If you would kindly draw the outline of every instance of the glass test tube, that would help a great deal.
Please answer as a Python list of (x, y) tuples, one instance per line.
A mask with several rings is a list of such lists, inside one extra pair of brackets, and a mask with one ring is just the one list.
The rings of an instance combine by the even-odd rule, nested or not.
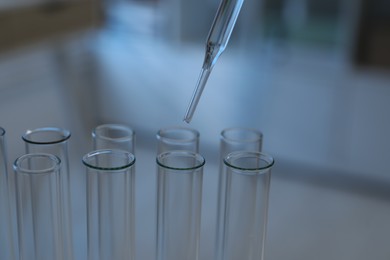
[(263, 134), (259, 131), (255, 129), (239, 127), (234, 127), (230, 128), (227, 128), (221, 131), (220, 138), (219, 163), (218, 188), (216, 227), (215, 247), (216, 247), (215, 253), (216, 253), (215, 259), (219, 260), (223, 259), (220, 254), (223, 246), (222, 244), (223, 240), (225, 217), (224, 211), (226, 207), (226, 202), (225, 198), (227, 193), (227, 179), (226, 179), (224, 159), (229, 153), (236, 151), (255, 151), (260, 152), (262, 149)]
[(93, 150), (106, 149), (119, 149), (127, 151), (135, 155), (135, 132), (129, 127), (125, 125), (117, 124), (104, 124), (100, 125), (93, 129), (92, 133), (93, 145)]
[(133, 260), (135, 255), (134, 238), (134, 187), (135, 169), (134, 171), (135, 158), (133, 154), (122, 150), (98, 150), (86, 154), (83, 158), (83, 163), (86, 167), (87, 181), (87, 202), (88, 256), (88, 260)]
[(21, 260), (65, 260), (62, 248), (62, 243), (63, 235), (61, 227), (60, 204), (60, 190), (59, 179), (61, 162), (59, 158), (53, 155), (38, 153), (24, 155), (15, 160), (13, 166), (15, 174), (16, 192), (17, 212), (19, 243), (19, 252)]
[(157, 146), (157, 154), (168, 151), (175, 150), (186, 150), (194, 152), (199, 152), (199, 139), (200, 135), (198, 131), (194, 129), (187, 127), (168, 127), (159, 130), (156, 135), (158, 143)]
[(220, 138), (220, 163), (223, 164), (223, 160), (226, 156), (228, 154), (234, 151), (261, 151), (262, 147), (263, 138), (263, 134), (259, 131), (255, 129), (238, 127), (234, 127), (232, 128), (227, 128), (221, 131)]
[(70, 178), (68, 152), (68, 141), (71, 136), (71, 134), (69, 130), (52, 127), (45, 127), (43, 128), (39, 128), (32, 130), (27, 130), (26, 132), (22, 137), (25, 143), (25, 150), (27, 154), (32, 153), (45, 153), (52, 154), (60, 158), (61, 162), (60, 187), (60, 196), (61, 202), (60, 206), (61, 210), (61, 226), (63, 230), (63, 241), (64, 259), (69, 260), (73, 259), (73, 242), (72, 217), (70, 193)]
[(220, 247), (216, 259), (221, 260), (263, 260), (268, 211), (269, 189), (270, 185), (271, 171), (274, 161), (272, 157), (259, 152), (243, 151), (230, 153), (224, 160), (226, 180), (225, 184), (227, 191), (222, 199), (225, 206), (223, 210), (224, 217), (223, 228)]
[(200, 221), (201, 217), (201, 208), (202, 188), (203, 168), (205, 161), (201, 155), (188, 151), (176, 151), (163, 152), (157, 156), (158, 174), (157, 181), (158, 185), (157, 190), (157, 246), (156, 244), (157, 255), (156, 260), (170, 260), (174, 259), (197, 260), (199, 253)]
[(7, 162), (5, 138), (5, 130), (0, 127), (0, 221), (0, 259), (9, 260), (16, 259), (16, 253), (14, 237), (13, 228), (12, 230), (13, 224), (11, 214), (10, 196), (9, 192), (7, 166)]

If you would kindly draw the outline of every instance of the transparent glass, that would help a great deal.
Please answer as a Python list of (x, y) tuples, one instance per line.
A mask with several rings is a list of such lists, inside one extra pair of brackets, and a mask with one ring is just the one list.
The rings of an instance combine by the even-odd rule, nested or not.
[(202, 188), (203, 168), (205, 161), (201, 155), (188, 151), (169, 151), (159, 154), (157, 158), (158, 171), (157, 182), (157, 243), (156, 247), (157, 253), (156, 260), (171, 260), (175, 259), (188, 260), (197, 260), (199, 256), (199, 246), (200, 228), (201, 210)]
[(0, 221), (0, 259), (9, 260), (16, 259), (16, 253), (14, 237), (13, 228), (13, 223), (11, 219), (11, 209), (10, 200), (9, 185), (7, 167), (6, 145), (5, 142), (5, 130), (0, 127)]
[(100, 125), (93, 129), (92, 133), (93, 143), (93, 150), (106, 149), (119, 149), (127, 151), (135, 155), (135, 132), (129, 127), (125, 125), (117, 124), (104, 124)]
[(16, 159), (13, 165), (15, 175), (16, 191), (17, 213), (19, 240), (19, 252), (21, 260), (65, 260), (62, 245), (63, 234), (61, 229), (60, 190), (59, 177), (60, 179), (60, 159), (53, 155), (38, 153), (33, 154), (26, 154)]
[(159, 130), (156, 135), (157, 139), (157, 154), (168, 151), (175, 150), (186, 150), (194, 152), (199, 152), (199, 139), (200, 135), (198, 131), (194, 129), (187, 127), (168, 127)]
[(221, 131), (220, 138), (220, 161), (223, 165), (223, 160), (226, 156), (228, 154), (234, 151), (262, 151), (263, 135), (259, 130), (248, 128), (232, 127), (234, 128), (228, 128)]
[(226, 202), (225, 198), (228, 192), (226, 183), (227, 181), (225, 170), (224, 158), (230, 153), (236, 151), (255, 151), (260, 152), (262, 149), (263, 134), (259, 131), (255, 129), (238, 127), (231, 128), (227, 128), (221, 131), (220, 137), (219, 166), (217, 201), (216, 224), (216, 234), (215, 241), (217, 250), (215, 250), (216, 255), (215, 259), (222, 260), (220, 254), (222, 246), (224, 231), (225, 216), (224, 211), (226, 207)]
[(46, 127), (44, 128), (39, 128), (32, 130), (27, 130), (25, 134), (22, 137), (25, 143), (25, 150), (27, 154), (34, 153), (45, 153), (52, 154), (60, 158), (61, 162), (60, 189), (60, 194), (61, 202), (60, 206), (61, 212), (61, 226), (63, 229), (63, 237), (64, 259), (70, 260), (73, 259), (73, 241), (72, 218), (72, 211), (70, 195), (70, 178), (68, 152), (68, 141), (72, 135), (69, 130), (52, 127)]
[(221, 232), (221, 242), (219, 246), (216, 250), (217, 253), (216, 260), (264, 260), (264, 246), (265, 242), (268, 211), (269, 192), (271, 175), (271, 169), (274, 163), (273, 158), (260, 152), (242, 151), (230, 153), (224, 160), (226, 180), (226, 192), (222, 198), (224, 206), (223, 213), (223, 232)]
[(134, 220), (135, 216), (134, 207), (134, 199), (135, 172), (134, 168), (135, 162), (135, 158), (133, 154), (122, 150), (99, 150), (88, 153), (84, 156), (82, 161), (86, 168), (87, 180), (87, 216), (88, 260), (133, 260), (135, 255), (134, 238)]
[(244, 0), (222, 0), (220, 4), (207, 38), (204, 62), (203, 61), (202, 69), (193, 94), (186, 112), (184, 119), (185, 122), (190, 123), (194, 113), (212, 69), (220, 55), (222, 54), (226, 47), (241, 9)]

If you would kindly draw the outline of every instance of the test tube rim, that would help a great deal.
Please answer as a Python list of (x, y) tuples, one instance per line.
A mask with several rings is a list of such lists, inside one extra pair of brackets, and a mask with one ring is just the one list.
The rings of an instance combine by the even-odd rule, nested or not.
[[(190, 127), (178, 126), (173, 126), (171, 127), (167, 127), (159, 129), (156, 135), (158, 140), (162, 140), (163, 139), (169, 142), (187, 143), (199, 139), (200, 135), (199, 131), (195, 129)], [(187, 130), (193, 134), (193, 136), (192, 137), (179, 139), (163, 136), (162, 133), (168, 131), (172, 131), (174, 130)]]
[[(17, 172), (28, 175), (31, 174), (37, 175), (40, 174), (44, 175), (45, 174), (50, 174), (51, 172), (58, 171), (60, 170), (61, 160), (59, 157), (52, 154), (42, 153), (28, 153), (30, 154), (25, 154), (19, 157), (14, 161), (13, 166), (14, 171)], [(22, 167), (21, 163), (25, 160), (32, 157), (44, 157), (49, 158), (54, 162), (52, 166), (44, 169), (27, 169), (24, 167)]]
[[(221, 131), (221, 138), (222, 138), (227, 141), (232, 142), (239, 142), (241, 143), (246, 142), (250, 143), (251, 142), (261, 141), (263, 137), (263, 133), (259, 130), (254, 128), (242, 127), (229, 127), (231, 128), (226, 128)], [(239, 138), (232, 138), (232, 137), (227, 135), (227, 133), (233, 131), (231, 130), (240, 131), (246, 131), (249, 133), (253, 133), (254, 138), (249, 138), (245, 139)]]
[[(101, 149), (93, 151), (92, 151), (84, 155), (82, 159), (82, 163), (86, 166), (92, 169), (102, 171), (108, 171), (112, 172), (117, 171), (122, 171), (125, 169), (129, 168), (135, 164), (136, 159), (135, 155), (131, 153), (124, 150), (116, 149)], [(129, 163), (116, 167), (102, 167), (94, 165), (90, 163), (89, 164), (87, 159), (88, 159), (99, 154), (109, 154), (107, 153), (126, 155), (129, 159)]]
[[(156, 158), (156, 162), (160, 167), (171, 170), (183, 171), (190, 171), (202, 168), (205, 165), (206, 161), (204, 157), (198, 153), (190, 151), (184, 150), (170, 150), (172, 151), (167, 151), (159, 154)], [(198, 163), (195, 166), (191, 167), (177, 167), (169, 166), (163, 163), (162, 161), (163, 157), (169, 156), (173, 154), (178, 155), (189, 155), (196, 159)]]
[[(41, 128), (37, 128), (32, 130), (28, 129), (22, 137), (23, 140), (28, 143), (35, 144), (45, 144), (47, 145), (52, 144), (61, 143), (67, 140), (71, 137), (71, 133), (69, 130), (56, 127), (43, 127)], [(33, 140), (30, 138), (32, 134), (38, 133), (39, 132), (57, 132), (62, 134), (62, 138), (57, 139), (50, 141), (39, 141)]]
[(119, 130), (124, 130), (129, 134), (126, 136), (121, 137), (117, 138), (114, 138), (103, 135), (99, 135), (100, 138), (106, 140), (114, 142), (120, 142), (133, 140), (135, 135), (135, 131), (131, 128), (125, 125), (119, 124), (102, 124), (93, 129), (92, 134), (93, 137), (97, 137), (97, 130), (99, 130), (102, 128), (108, 127), (112, 127)]
[[(223, 160), (224, 164), (227, 166), (239, 171), (242, 174), (251, 175), (259, 173), (261, 174), (266, 172), (267, 170), (271, 169), (275, 162), (274, 158), (271, 156), (262, 152), (252, 151), (236, 151), (228, 154)], [(245, 167), (241, 167), (233, 164), (233, 163), (229, 161), (233, 158), (240, 158), (245, 156), (256, 157), (257, 157), (261, 160), (267, 163), (265, 164), (267, 165), (260, 167), (253, 167), (249, 168)]]

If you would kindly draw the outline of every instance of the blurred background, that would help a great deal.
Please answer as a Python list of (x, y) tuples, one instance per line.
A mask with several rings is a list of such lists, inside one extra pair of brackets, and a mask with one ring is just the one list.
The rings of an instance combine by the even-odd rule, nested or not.
[[(390, 2), (385, 0), (246, 0), (227, 48), (214, 68), (190, 126), (201, 133), (200, 151), (206, 158), (204, 185), (200, 259), (213, 259), (213, 232), (215, 224), (216, 182), (219, 134), (223, 128), (236, 126), (258, 128), (264, 133), (264, 151), (276, 158), (271, 187), (266, 260), (390, 259), (390, 169), (389, 165), (390, 151)], [(182, 120), (203, 63), (206, 38), (220, 0), (0, 0), (0, 125), (6, 129), (10, 163), (24, 152), (21, 136), (26, 130), (46, 126), (58, 126), (71, 130), (70, 153), (72, 172), (76, 253), (77, 259), (85, 259), (85, 183), (81, 156), (91, 150), (91, 129), (102, 123), (123, 123), (132, 127), (137, 135), (137, 259), (153, 259), (154, 250), (155, 134), (159, 128), (174, 125), (186, 125)]]

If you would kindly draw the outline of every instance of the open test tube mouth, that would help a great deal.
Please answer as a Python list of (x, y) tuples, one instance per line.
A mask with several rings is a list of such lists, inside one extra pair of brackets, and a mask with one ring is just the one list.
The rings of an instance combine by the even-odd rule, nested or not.
[(174, 150), (172, 151), (164, 152), (158, 155), (156, 159), (157, 164), (161, 167), (172, 170), (188, 171), (192, 171), (200, 168), (205, 165), (205, 161), (204, 157), (197, 153), (189, 151), (181, 150)]
[(82, 161), (84, 165), (90, 168), (103, 171), (120, 171), (127, 168), (132, 166), (135, 162), (135, 156), (131, 153), (123, 150), (109, 149), (104, 150), (99, 150), (93, 151), (83, 156)]
[(266, 154), (260, 152), (250, 151), (237, 151), (229, 154), (224, 158), (224, 162), (226, 166), (230, 167), (238, 171), (239, 173), (244, 174), (251, 175), (260, 173), (260, 174), (265, 172), (272, 167), (274, 163), (274, 158)]
[(166, 127), (168, 128), (163, 128), (158, 131), (157, 134), (157, 139), (159, 140), (163, 140), (168, 143), (189, 143), (199, 138), (200, 134), (197, 130), (191, 128), (185, 127)]
[(261, 131), (255, 129), (249, 128), (231, 127), (233, 128), (228, 128), (224, 129), (221, 133), (221, 137), (228, 141), (233, 142), (248, 143), (257, 142), (261, 140), (263, 136), (262, 132), (259, 132)]
[(32, 130), (27, 130), (25, 134), (22, 137), (23, 140), (28, 143), (35, 144), (54, 144), (63, 142), (67, 140), (71, 137), (71, 134), (69, 130), (53, 127), (42, 127), (44, 128), (39, 128)]
[(23, 155), (16, 159), (13, 165), (14, 170), (24, 174), (48, 174), (57, 171), (59, 171), (61, 162), (60, 158), (54, 155), (42, 153), (36, 153), (32, 154), (27, 154)]
[(108, 141), (117, 142), (131, 141), (134, 137), (135, 133), (131, 128), (124, 125), (118, 124), (105, 124), (97, 126), (92, 132), (92, 135), (94, 138), (98, 136), (100, 138)]

